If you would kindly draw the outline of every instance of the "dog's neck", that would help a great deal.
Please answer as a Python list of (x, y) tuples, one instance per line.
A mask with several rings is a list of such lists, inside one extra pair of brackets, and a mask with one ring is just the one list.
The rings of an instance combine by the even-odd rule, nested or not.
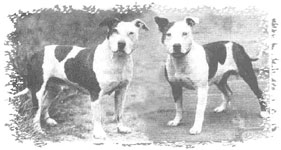
[(171, 58), (172, 63), (175, 69), (176, 73), (184, 73), (186, 70), (186, 65), (188, 62), (186, 58), (187, 56), (186, 54), (185, 56), (177, 58), (176, 58), (172, 56), (170, 56)]
[(126, 67), (128, 61), (130, 61), (131, 57), (132, 56), (127, 54), (121, 55), (117, 54), (119, 53), (114, 52), (110, 49), (109, 42), (107, 39), (101, 44), (102, 54), (102, 58), (103, 62), (107, 62), (108, 64), (107, 63), (108, 68), (111, 68), (111, 71), (116, 72), (114, 73), (119, 74), (123, 72)]

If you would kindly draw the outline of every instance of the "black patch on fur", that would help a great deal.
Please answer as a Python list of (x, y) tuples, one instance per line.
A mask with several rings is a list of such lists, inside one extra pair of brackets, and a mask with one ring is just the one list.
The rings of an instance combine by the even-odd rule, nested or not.
[(117, 24), (121, 21), (117, 18), (113, 18), (109, 17), (110, 18), (105, 18), (99, 25), (99, 27), (107, 26), (109, 29), (112, 29), (117, 26)]
[(186, 21), (187, 24), (192, 27), (195, 25), (195, 21), (193, 19), (189, 18), (187, 18)]
[(229, 42), (230, 41), (217, 41), (219, 42), (215, 42), (203, 45), (204, 48), (206, 53), (207, 60), (209, 67), (209, 79), (210, 79), (215, 76), (216, 72), (217, 72), (218, 64), (219, 63), (223, 65), (225, 62), (227, 54), (226, 53), (226, 49), (225, 44)]
[(174, 25), (174, 22), (170, 22), (164, 29), (162, 33), (161, 41), (163, 44), (166, 38), (166, 34), (169, 29)]
[(89, 91), (91, 95), (92, 99), (92, 101), (96, 100), (100, 91), (101, 90), (95, 74), (93, 70), (93, 60), (94, 56), (95, 48), (91, 49), (85, 49), (80, 51), (75, 58), (68, 59), (65, 64), (65, 72), (67, 76), (68, 79), (73, 82), (77, 83), (82, 87), (83, 87)]
[(119, 32), (115, 29), (114, 29), (118, 24), (120, 21), (118, 18), (107, 18), (103, 20), (99, 25), (99, 27), (107, 26), (108, 28), (107, 38), (108, 40), (110, 36), (114, 33), (118, 33)]
[(56, 47), (55, 50), (55, 55), (56, 59), (60, 62), (66, 58), (66, 57), (73, 48), (73, 46), (64, 46), (60, 45)]
[(136, 21), (135, 26), (139, 28), (141, 27), (143, 30), (148, 31), (150, 29), (141, 21)]
[(118, 33), (117, 29), (113, 28), (115, 29), (110, 29), (107, 34), (107, 38), (108, 40), (110, 36), (115, 33), (118, 34)]
[[(239, 74), (250, 87), (258, 99), (263, 99), (263, 93), (260, 89), (258, 85), (257, 78), (255, 74), (252, 66), (251, 59), (247, 54), (242, 46), (236, 43), (233, 43), (233, 57), (238, 69)], [(266, 107), (266, 103), (260, 101), (260, 106), (262, 111), (265, 111)]]
[(164, 75), (166, 80), (169, 81), (168, 76), (167, 69), (166, 68), (166, 64), (164, 67)]
[(154, 19), (158, 26), (159, 30), (162, 34), (161, 42), (164, 43), (164, 42), (166, 38), (166, 34), (169, 29), (173, 26), (175, 22), (168, 22), (170, 21), (166, 18), (155, 17)]

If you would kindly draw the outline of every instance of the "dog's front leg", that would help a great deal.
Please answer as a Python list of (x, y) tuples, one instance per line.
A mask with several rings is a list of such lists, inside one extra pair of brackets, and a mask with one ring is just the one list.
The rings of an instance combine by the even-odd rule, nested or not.
[(119, 87), (115, 92), (115, 97), (114, 95), (115, 103), (115, 116), (117, 123), (117, 132), (120, 133), (130, 133), (131, 131), (131, 129), (125, 126), (124, 127), (123, 121), (123, 117), (122, 119), (124, 108), (126, 97), (126, 93), (128, 86), (129, 82), (126, 80), (121, 82)]
[(208, 85), (204, 85), (206, 86), (201, 86), (197, 88), (197, 93), (198, 99), (195, 117), (195, 121), (193, 127), (189, 130), (190, 134), (198, 134), (200, 133), (202, 129), (202, 125), (204, 120), (204, 116), (205, 110), (207, 103), (208, 87), (209, 89)]
[(175, 118), (173, 120), (169, 121), (167, 125), (170, 126), (178, 126), (182, 119), (183, 108), (182, 103), (182, 88), (181, 86), (176, 84), (177, 83), (171, 83), (172, 93), (173, 97), (174, 97), (176, 112)]
[(106, 139), (106, 134), (102, 126), (101, 119), (102, 121), (102, 111), (101, 100), (107, 95), (105, 95), (103, 90), (101, 90), (99, 94), (99, 96), (97, 100), (92, 102), (91, 103), (91, 108), (93, 111), (93, 122), (94, 126), (93, 133), (93, 137), (97, 139)]

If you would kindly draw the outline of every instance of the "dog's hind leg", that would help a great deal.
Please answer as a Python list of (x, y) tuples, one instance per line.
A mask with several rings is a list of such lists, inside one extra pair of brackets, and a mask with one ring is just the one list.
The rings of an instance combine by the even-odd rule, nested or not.
[(40, 121), (42, 112), (42, 104), (44, 101), (46, 97), (45, 85), (44, 83), (41, 87), (41, 89), (36, 93), (36, 97), (38, 101), (38, 109), (36, 113), (35, 114), (34, 119), (33, 117), (34, 130), (39, 132), (42, 133), (43, 133), (43, 130), (42, 130)]
[(182, 101), (182, 87), (179, 85), (173, 84), (175, 83), (170, 83), (172, 90), (172, 94), (175, 102), (176, 114), (174, 119), (170, 121), (169, 121), (167, 125), (170, 126), (175, 126), (179, 125), (180, 121), (181, 123), (183, 110)]
[(228, 105), (230, 104), (231, 98), (231, 97), (233, 93), (230, 88), (228, 84), (227, 85), (227, 81), (230, 75), (237, 75), (237, 72), (233, 70), (230, 70), (223, 74), (223, 75), (221, 79), (218, 83), (215, 83), (215, 84), (222, 93), (222, 102), (219, 106), (214, 109), (214, 112), (221, 112), (227, 109)]
[(244, 49), (241, 45), (233, 45), (236, 47), (232, 48), (236, 51), (233, 51), (234, 60), (235, 60), (239, 73), (239, 74), (243, 79), (249, 86), (258, 99), (261, 111), (260, 113), (261, 117), (266, 117), (267, 115), (266, 109), (267, 105), (263, 97), (263, 93), (260, 89), (258, 85), (258, 83), (256, 75), (255, 75), (251, 61), (251, 60), (249, 57), (246, 53)]
[(40, 119), (41, 121), (42, 108), (43, 104), (47, 103), (45, 102), (47, 94), (46, 85), (47, 87), (47, 82), (49, 79), (49, 75), (44, 75), (43, 80), (43, 82), (41, 86), (40, 87), (39, 91), (35, 93), (36, 98), (38, 101), (38, 109), (36, 113), (35, 112), (35, 117), (33, 118), (34, 130), (39, 132), (42, 133), (43, 133), (41, 126)]
[(49, 113), (49, 109), (52, 103), (55, 101), (59, 100), (60, 96), (63, 94), (65, 87), (63, 84), (65, 83), (64, 81), (58, 78), (52, 77), (50, 77), (46, 85), (46, 99), (42, 101), (42, 113), (44, 121), (46, 121), (47, 124), (51, 126), (53, 126), (57, 125), (57, 123), (54, 119), (50, 117)]
[(51, 94), (50, 91), (46, 91), (46, 95), (44, 100), (42, 102), (42, 112), (43, 118), (46, 122), (48, 125), (53, 126), (57, 125), (57, 123), (54, 119), (50, 117), (49, 112), (49, 108), (51, 105), (54, 99), (55, 101), (56, 97), (50, 97)]
[(241, 72), (240, 75), (249, 86), (258, 99), (259, 100), (260, 110), (261, 108), (260, 116), (262, 117), (266, 117), (268, 116), (266, 110), (267, 105), (265, 101), (264, 102), (263, 93), (260, 89), (258, 85), (257, 79), (255, 75), (253, 70), (245, 70), (245, 72)]
[(214, 112), (222, 112), (226, 110), (230, 102), (231, 98), (232, 92), (229, 92), (232, 90), (228, 90), (231, 88), (229, 88), (227, 83), (225, 82), (223, 83), (219, 83), (215, 85), (219, 88), (218, 89), (222, 92), (222, 102), (219, 106), (214, 109)]
[(226, 86), (225, 84), (227, 90), (231, 97), (233, 94), (233, 93), (228, 84), (226, 82)]

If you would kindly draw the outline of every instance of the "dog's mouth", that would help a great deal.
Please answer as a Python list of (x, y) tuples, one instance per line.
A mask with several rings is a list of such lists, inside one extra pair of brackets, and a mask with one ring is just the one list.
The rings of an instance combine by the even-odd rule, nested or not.
[(189, 48), (185, 53), (179, 52), (174, 52), (169, 55), (171, 55), (176, 58), (180, 58), (185, 56), (189, 53), (191, 48)]
[(113, 53), (117, 54), (118, 56), (122, 56), (128, 54), (123, 50), (125, 49), (119, 49)]
[(178, 52), (176, 53), (171, 53), (172, 56), (176, 58), (184, 57), (185, 55), (185, 53)]
[(113, 54), (116, 56), (122, 57), (123, 56), (130, 55), (130, 53), (128, 53), (124, 50), (126, 49), (118, 49), (115, 51), (113, 51)]

